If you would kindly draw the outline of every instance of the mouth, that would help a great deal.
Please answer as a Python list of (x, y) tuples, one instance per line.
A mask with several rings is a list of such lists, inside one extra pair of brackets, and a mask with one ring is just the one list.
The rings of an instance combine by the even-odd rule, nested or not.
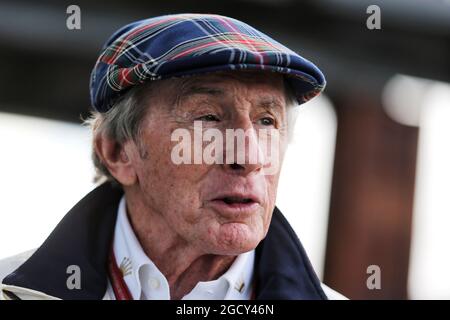
[(225, 197), (217, 199), (217, 200), (222, 201), (229, 205), (245, 204), (249, 204), (255, 202), (254, 200), (250, 198), (246, 198), (237, 196), (228, 196), (230, 197)]
[(214, 199), (210, 202), (213, 207), (220, 213), (224, 215), (233, 216), (233, 217), (253, 214), (259, 206), (259, 201), (255, 197), (243, 195), (223, 195), (225, 196), (220, 196)]

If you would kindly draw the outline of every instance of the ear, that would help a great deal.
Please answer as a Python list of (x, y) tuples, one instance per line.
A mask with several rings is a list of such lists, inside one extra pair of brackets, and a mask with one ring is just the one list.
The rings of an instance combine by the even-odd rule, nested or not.
[(133, 165), (133, 151), (130, 145), (133, 142), (127, 142), (123, 145), (120, 145), (115, 141), (103, 134), (96, 137), (94, 143), (95, 151), (102, 162), (107, 168), (112, 176), (121, 184), (124, 186), (129, 186), (134, 184), (137, 179), (136, 171)]

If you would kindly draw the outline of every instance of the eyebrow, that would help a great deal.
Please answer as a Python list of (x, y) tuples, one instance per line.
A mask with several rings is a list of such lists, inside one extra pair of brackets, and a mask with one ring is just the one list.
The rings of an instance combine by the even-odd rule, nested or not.
[[(176, 95), (175, 93), (174, 99), (172, 104), (172, 108), (178, 105), (182, 99), (190, 96), (197, 95), (207, 95), (216, 97), (220, 96), (222, 97), (226, 95), (226, 92), (221, 88), (194, 83), (189, 83), (189, 79), (185, 82), (180, 84), (180, 89)], [(269, 95), (263, 95), (257, 100), (257, 105), (267, 110), (274, 110), (282, 113), (283, 105), (282, 101), (273, 96)]]
[(282, 102), (278, 99), (272, 96), (262, 96), (258, 102), (258, 105), (262, 107), (267, 110), (276, 109), (277, 111), (281, 111), (283, 109), (283, 105)]

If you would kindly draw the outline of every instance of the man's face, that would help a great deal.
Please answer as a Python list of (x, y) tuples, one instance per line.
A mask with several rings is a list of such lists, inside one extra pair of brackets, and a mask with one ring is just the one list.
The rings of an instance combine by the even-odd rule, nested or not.
[[(279, 176), (279, 167), (283, 159), (287, 135), (286, 97), (283, 79), (281, 75), (253, 72), (228, 72), (192, 77), (187, 79), (163, 80), (149, 102), (149, 111), (142, 124), (140, 153), (145, 155), (132, 159), (143, 201), (146, 207), (166, 221), (170, 233), (207, 254), (234, 255), (254, 249), (267, 233), (274, 207)], [(194, 136), (213, 128), (223, 134), (224, 152), (245, 153), (247, 163), (233, 164), (206, 164), (204, 160), (199, 164), (176, 164), (173, 160), (173, 150), (179, 143), (171, 138), (174, 130), (183, 129), (191, 135), (194, 142)], [(241, 129), (251, 133), (240, 150), (236, 142), (234, 148), (226, 147), (226, 129)], [(273, 150), (261, 148), (262, 141), (257, 134), (260, 129), (266, 129), (265, 137), (279, 134), (279, 142)], [(269, 152), (276, 155), (277, 169), (273, 172), (273, 163), (268, 164)], [(249, 152), (259, 151), (258, 161), (249, 163)], [(194, 132), (194, 122), (202, 124), (202, 131)], [(272, 169), (270, 174), (265, 170), (271, 165)], [(203, 148), (208, 144), (203, 142)]]

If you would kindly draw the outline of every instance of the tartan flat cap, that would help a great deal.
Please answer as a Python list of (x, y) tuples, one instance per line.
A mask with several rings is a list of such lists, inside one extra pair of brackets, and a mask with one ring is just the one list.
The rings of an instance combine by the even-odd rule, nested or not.
[(143, 82), (227, 70), (264, 70), (284, 74), (294, 90), (298, 103), (302, 104), (320, 93), (324, 88), (326, 83), (322, 72), (312, 63), (260, 31), (238, 20), (224, 16), (209, 14), (174, 14), (142, 20), (126, 25), (113, 34), (104, 46), (91, 74), (90, 85), (90, 95), (93, 108), (100, 112), (106, 112), (112, 107), (116, 99), (128, 89)]

